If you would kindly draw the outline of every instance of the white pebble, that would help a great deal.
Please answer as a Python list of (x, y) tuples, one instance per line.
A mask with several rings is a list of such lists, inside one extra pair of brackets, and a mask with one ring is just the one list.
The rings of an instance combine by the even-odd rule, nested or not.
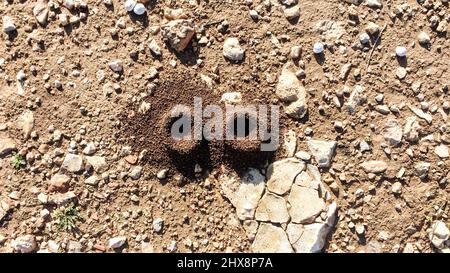
[(259, 17), (258, 12), (255, 10), (250, 10), (249, 13), (250, 17), (255, 20), (257, 20)]
[(144, 5), (140, 3), (136, 4), (133, 10), (135, 14), (140, 15), (141, 15), (145, 13), (146, 9)]
[(322, 43), (318, 42), (316, 43), (315, 43), (313, 47), (313, 51), (315, 54), (319, 54), (323, 53), (324, 47), (324, 45)]
[(396, 55), (399, 57), (405, 57), (406, 55), (406, 49), (405, 47), (397, 46), (395, 52), (396, 50)]
[(136, 5), (136, 1), (134, 0), (127, 0), (124, 5), (126, 10), (128, 11), (132, 11), (133, 9)]
[(368, 34), (366, 33), (362, 33), (361, 35), (360, 33), (359, 39), (362, 44), (366, 44), (370, 42), (370, 38)]

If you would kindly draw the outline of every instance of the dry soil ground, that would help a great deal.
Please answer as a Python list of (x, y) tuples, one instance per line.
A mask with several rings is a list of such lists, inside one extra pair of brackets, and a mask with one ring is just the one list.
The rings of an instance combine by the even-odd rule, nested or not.
[[(0, 5), (2, 24), (0, 48), (0, 252), (100, 252), (111, 251), (134, 252), (209, 252), (292, 251), (291, 246), (261, 245), (261, 241), (270, 241), (261, 227), (269, 225), (285, 237), (287, 232), (294, 251), (357, 252), (449, 252), (449, 204), (450, 84), (449, 2), (445, 0), (298, 0), (223, 0), (145, 1), (146, 12), (141, 16), (125, 10), (123, 0), (50, 1), (4, 0)], [(171, 143), (164, 135), (162, 120), (167, 109), (177, 102), (189, 102), (196, 94), (213, 103), (223, 104), (222, 94), (240, 92), (237, 104), (275, 104), (281, 107), (281, 148), (269, 157), (248, 156), (241, 151), (229, 151), (219, 144), (207, 151), (191, 152), (187, 157), (168, 156)], [(275, 219), (270, 214), (264, 219), (252, 206), (250, 218), (239, 216), (240, 197), (245, 201), (252, 195), (227, 194), (224, 179), (245, 174), (245, 168), (252, 166), (269, 179), (268, 164), (294, 155), (304, 161), (319, 167), (327, 205), (337, 204), (336, 218), (325, 231), (303, 236), (300, 248), (287, 227), (296, 221)], [(324, 209), (321, 214), (300, 222), (299, 226), (326, 221)], [(287, 206), (292, 216), (292, 199), (286, 195), (272, 200), (291, 203)], [(312, 140), (324, 140), (315, 151), (306, 144)], [(325, 48), (321, 54), (314, 54), (313, 45), (320, 42)], [(396, 47), (406, 47), (406, 57), (396, 57)], [(232, 50), (226, 45), (230, 38), (238, 38)], [(320, 157), (330, 161), (329, 166), (320, 166)], [(288, 90), (296, 90), (295, 99), (289, 98)], [(170, 28), (174, 21), (183, 25)], [(284, 144), (288, 131), (291, 141)]]

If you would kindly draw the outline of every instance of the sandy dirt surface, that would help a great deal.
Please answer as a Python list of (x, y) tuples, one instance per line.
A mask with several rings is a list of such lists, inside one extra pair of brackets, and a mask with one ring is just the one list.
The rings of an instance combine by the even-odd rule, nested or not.
[[(99, 0), (5, 0), (0, 5), (1, 30), (0, 37), (0, 252), (408, 252), (450, 252), (449, 211), (450, 147), (450, 42), (449, 37), (450, 9), (448, 0), (229, 0), (139, 1)], [(168, 112), (177, 104), (193, 105), (195, 97), (202, 97), (205, 105), (276, 105), (280, 107), (280, 148), (272, 153), (258, 152), (254, 142), (196, 141), (179, 143), (170, 138)]]

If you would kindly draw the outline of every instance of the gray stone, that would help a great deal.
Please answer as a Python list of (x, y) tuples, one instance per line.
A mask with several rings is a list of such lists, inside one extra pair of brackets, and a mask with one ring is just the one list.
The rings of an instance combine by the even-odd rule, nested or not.
[(243, 221), (243, 226), (246, 232), (247, 236), (250, 241), (254, 241), (259, 225), (258, 221), (252, 220), (247, 220)]
[(168, 169), (162, 169), (164, 170), (160, 170), (157, 174), (158, 175), (156, 175), (158, 179), (162, 180), (166, 178), (167, 177)]
[(18, 149), (14, 140), (8, 137), (1, 135), (0, 136), (0, 156), (4, 156), (9, 154), (14, 151)]
[(147, 76), (148, 79), (155, 79), (159, 74), (159, 73), (156, 67), (152, 66), (151, 66), (148, 71)]
[(300, 16), (300, 11), (299, 6), (295, 5), (296, 6), (289, 7), (284, 9), (284, 16), (285, 16), (287, 20), (291, 21), (293, 20), (297, 20)]
[(67, 253), (81, 253), (83, 247), (81, 243), (77, 241), (70, 240), (67, 245)]
[(104, 172), (108, 167), (105, 157), (97, 156), (87, 156), (86, 159), (88, 163), (92, 166), (95, 172), (100, 173)]
[(149, 47), (152, 53), (156, 55), (157, 56), (161, 56), (162, 54), (161, 49), (157, 43), (154, 39), (151, 39), (150, 44), (149, 42)]
[(68, 189), (71, 179), (69, 176), (62, 174), (57, 174), (53, 175), (49, 182), (49, 190), (52, 191), (64, 191)]
[(404, 135), (406, 140), (410, 142), (415, 142), (419, 140), (419, 133), (421, 129), (421, 127), (414, 116), (412, 116), (407, 118), (406, 117), (406, 122), (404, 128)]
[(430, 163), (426, 162), (420, 162), (416, 164), (415, 165), (414, 167), (415, 173), (419, 178), (423, 179), (427, 177), (429, 169), (431, 165)]
[(242, 49), (237, 38), (232, 37), (227, 39), (226, 39), (223, 46), (223, 53), (224, 57), (230, 60), (235, 62), (242, 61), (244, 57), (245, 51), (246, 50)]
[(445, 247), (444, 243), (450, 238), (450, 231), (444, 222), (440, 221), (435, 221), (431, 226), (429, 230), (428, 231), (429, 238), (432, 243), (435, 247), (439, 249), (443, 249)]
[(290, 241), (293, 247), (297, 253), (315, 253), (320, 252), (323, 248), (325, 244), (327, 236), (331, 228), (326, 224), (322, 223), (316, 223), (308, 225), (303, 225), (292, 223), (290, 223), (287, 227), (286, 231), (288, 235)]
[(381, 173), (385, 171), (387, 169), (388, 165), (386, 162), (382, 161), (378, 161), (372, 160), (374, 161), (367, 161), (362, 163), (361, 166), (367, 174), (368, 173)]
[[(69, 191), (65, 193), (56, 193), (51, 195), (47, 197), (48, 199), (47, 203), (58, 205), (58, 206), (65, 205), (77, 199), (76, 193)], [(43, 199), (42, 196), (41, 199)], [(41, 200), (44, 201), (46, 200)]]
[(32, 111), (27, 110), (21, 115), (18, 123), (22, 130), (25, 138), (28, 138), (30, 135), (33, 129), (35, 120), (34, 119), (34, 115)]
[(38, 201), (43, 204), (47, 204), (49, 199), (48, 197), (49, 196), (44, 193), (39, 193), (37, 197)]
[(282, 228), (275, 226), (269, 223), (261, 223), (252, 246), (252, 251), (256, 253), (293, 253), (294, 251), (285, 232)]
[(130, 178), (133, 178), (131, 179), (135, 180), (139, 179), (142, 173), (143, 167), (139, 166), (136, 166), (132, 168), (129, 174)]
[(254, 20), (258, 20), (259, 18), (258, 12), (255, 10), (250, 10), (249, 13), (250, 17)]
[[(342, 38), (346, 33), (345, 27), (345, 23), (341, 21), (330, 20), (324, 19), (326, 20), (318, 20), (312, 28), (312, 32), (316, 32), (325, 38), (325, 42), (330, 43), (334, 43), (338, 40)], [(319, 42), (316, 42), (313, 47), (313, 52), (317, 54), (323, 52), (323, 44)]]
[(403, 132), (402, 128), (398, 122), (399, 121), (397, 121), (393, 119), (389, 119), (384, 126), (382, 133), (384, 138), (388, 143), (389, 145), (394, 146), (398, 146), (401, 142), (403, 136)]
[(125, 236), (117, 236), (119, 237), (114, 237), (109, 239), (108, 243), (108, 247), (111, 249), (116, 249), (122, 247), (127, 241), (127, 237)]
[(403, 253), (415, 253), (414, 247), (411, 243), (407, 243), (404, 248), (402, 252)]
[(330, 167), (332, 158), (337, 144), (336, 141), (311, 140), (307, 141), (307, 145), (311, 153), (314, 157), (317, 162), (319, 167)]
[(304, 171), (297, 175), (297, 176), (294, 183), (300, 186), (309, 188), (313, 189), (318, 190), (320, 182), (320, 180), (315, 179), (315, 178), (311, 173), (307, 171)]
[(401, 80), (405, 78), (407, 74), (407, 70), (403, 67), (398, 67), (396, 70), (396, 74), (397, 78), (399, 78)]
[(417, 39), (418, 37), (418, 40), (420, 44), (420, 45), (425, 46), (429, 45), (430, 43), (430, 39), (429, 35), (425, 32), (424, 33), (423, 31), (419, 33)]
[(269, 192), (266, 192), (259, 202), (255, 215), (255, 219), (259, 221), (269, 222), (276, 223), (284, 223), (288, 222), (290, 218), (288, 212), (286, 202), (283, 198)]
[(280, 160), (269, 165), (267, 172), (267, 189), (270, 191), (279, 195), (283, 195), (289, 191), (294, 181), (296, 176), (303, 171), (304, 171), (306, 166), (304, 162), (294, 158), (290, 158), (286, 159)]
[(83, 154), (88, 155), (93, 155), (96, 151), (96, 147), (94, 143), (91, 142), (86, 145), (86, 146), (83, 150)]
[(226, 104), (236, 104), (241, 102), (242, 100), (242, 93), (240, 92), (228, 92), (223, 94), (220, 101), (225, 103)]
[(20, 253), (29, 253), (34, 251), (37, 249), (37, 245), (36, 241), (35, 236), (31, 235), (23, 235), (25, 236), (20, 236), (16, 238), (16, 239), (12, 241), (11, 246), (14, 250)]
[(309, 223), (313, 222), (316, 217), (325, 209), (325, 203), (322, 198), (320, 198), (317, 190), (310, 188), (304, 187), (294, 184), (291, 190), (289, 195), (288, 200), (291, 206), (289, 212), (291, 218), (291, 222), (298, 223)]
[(141, 253), (154, 253), (154, 249), (153, 245), (149, 242), (142, 242), (141, 245)]
[(377, 34), (380, 30), (380, 26), (372, 22), (369, 22), (366, 27), (365, 30), (368, 34), (373, 35)]
[(265, 185), (265, 177), (256, 169), (251, 168), (241, 177), (240, 181), (233, 178), (220, 178), (221, 182), (221, 186), (223, 191), (225, 195), (230, 201), (236, 209), (237, 215), (240, 220), (249, 220), (254, 218), (255, 211), (258, 205), (258, 203), (264, 191)]
[(47, 23), (48, 16), (49, 12), (48, 6), (45, 0), (38, 0), (33, 8), (33, 14), (38, 22), (38, 23), (42, 25), (46, 25)]
[(52, 240), (48, 240), (47, 243), (47, 247), (46, 249), (51, 253), (59, 253), (60, 251), (60, 243), (59, 245), (56, 241)]
[(361, 141), (359, 145), (360, 149), (360, 152), (369, 151), (371, 150), (371, 148), (369, 144), (365, 141)]
[(302, 151), (298, 151), (300, 152), (295, 153), (295, 157), (300, 159), (304, 161), (310, 161), (311, 157), (311, 156), (308, 152)]
[(98, 185), (99, 181), (98, 177), (94, 175), (93, 175), (88, 178), (84, 180), (85, 184), (89, 185), (94, 186)]
[(435, 153), (441, 158), (448, 158), (449, 156), (449, 149), (446, 145), (442, 144), (435, 147)]
[(289, 6), (296, 5), (298, 2), (298, 0), (280, 0), (280, 2), (284, 5)]
[(334, 200), (328, 207), (328, 209), (326, 215), (326, 224), (331, 227), (335, 225), (337, 214), (337, 209), (338, 211), (337, 204)]
[(284, 136), (284, 145), (285, 153), (287, 157), (293, 157), (295, 153), (297, 145), (297, 139), (295, 131), (291, 130), (289, 130)]
[(340, 71), (339, 79), (343, 80), (347, 79), (347, 77), (352, 67), (352, 63), (348, 63), (344, 65), (343, 65)]
[(291, 102), (295, 101), (299, 99), (306, 102), (306, 91), (299, 80), (295, 74), (295, 68), (292, 63), (288, 63), (284, 65), (280, 75), (278, 81), (276, 88), (276, 94), (281, 101), (286, 102)]
[(363, 105), (367, 100), (367, 96), (365, 92), (365, 88), (359, 85), (356, 85), (351, 93), (348, 101), (346, 105), (350, 113), (353, 114), (356, 112), (356, 107), (359, 106)]
[(84, 167), (83, 166), (83, 160), (81, 156), (73, 154), (68, 153), (65, 157), (63, 162), (61, 166), (61, 168), (70, 172), (72, 172), (74, 173), (82, 171)]
[(6, 16), (3, 16), (3, 30), (5, 33), (9, 33), (15, 31), (16, 29), (16, 27), (12, 18), (8, 16), (4, 15)]
[(194, 28), (194, 23), (190, 20), (181, 19), (177, 20), (174, 20), (161, 27), (161, 33), (163, 40), (169, 44), (172, 48), (178, 52), (182, 52), (188, 45), (195, 33)]
[(0, 221), (4, 218), (13, 207), (13, 203), (12, 202), (9, 198), (0, 196)]
[(433, 123), (432, 122), (432, 118), (431, 114), (427, 113), (426, 113), (422, 110), (416, 107), (410, 106), (408, 106), (410, 110), (420, 118), (425, 120), (429, 124)]
[(304, 118), (304, 117), (308, 111), (307, 104), (306, 100), (304, 96), (300, 96), (297, 100), (288, 105), (285, 109), (285, 113), (290, 117), (297, 120)]
[(162, 232), (164, 224), (164, 222), (162, 218), (157, 218), (155, 219), (154, 220), (152, 224), (153, 228), (153, 230), (157, 233), (158, 233)]
[(123, 70), (123, 62), (120, 60), (113, 60), (115, 61), (111, 61), (108, 65), (110, 69), (117, 73), (121, 73)]
[(396, 182), (392, 185), (391, 190), (394, 194), (400, 194), (402, 191), (402, 184), (400, 182)]
[(382, 6), (382, 5), (381, 1), (377, 0), (366, 0), (366, 5), (371, 8), (381, 8)]

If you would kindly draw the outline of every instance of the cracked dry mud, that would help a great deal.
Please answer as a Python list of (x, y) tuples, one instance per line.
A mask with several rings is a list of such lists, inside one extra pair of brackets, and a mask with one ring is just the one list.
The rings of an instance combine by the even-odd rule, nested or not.
[[(450, 82), (448, 25), (450, 21), (449, 2), (445, 0), (318, 0), (137, 1), (101, 0), (6, 0), (0, 6), (0, 252), (397, 252), (450, 252), (449, 209)], [(193, 105), (195, 96), (202, 97), (204, 105), (280, 105), (280, 149), (270, 154), (255, 149), (261, 142), (199, 141), (177, 142), (170, 138), (168, 111), (177, 104)]]

